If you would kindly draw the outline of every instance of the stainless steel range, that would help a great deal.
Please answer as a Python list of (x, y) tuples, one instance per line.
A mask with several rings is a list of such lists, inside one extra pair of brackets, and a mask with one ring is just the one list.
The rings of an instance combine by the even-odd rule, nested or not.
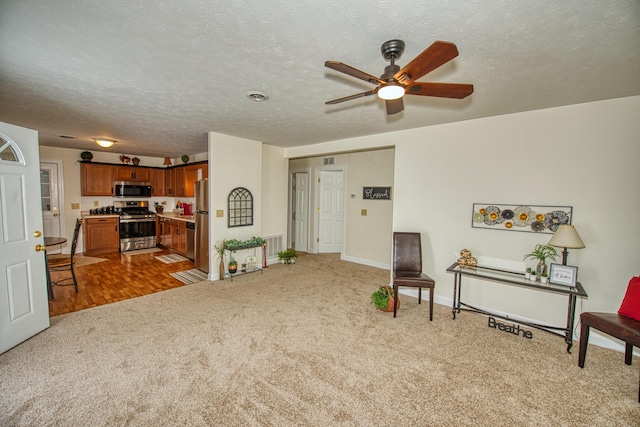
[(148, 201), (115, 201), (113, 206), (115, 213), (119, 214), (120, 244), (120, 249), (122, 252), (126, 251), (156, 247), (156, 217), (155, 213), (149, 211), (148, 205)]

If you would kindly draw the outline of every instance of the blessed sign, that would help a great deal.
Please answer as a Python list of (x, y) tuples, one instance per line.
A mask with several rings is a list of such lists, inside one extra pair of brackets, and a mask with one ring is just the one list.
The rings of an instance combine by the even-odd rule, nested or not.
[(363, 187), (363, 200), (391, 200), (391, 187)]

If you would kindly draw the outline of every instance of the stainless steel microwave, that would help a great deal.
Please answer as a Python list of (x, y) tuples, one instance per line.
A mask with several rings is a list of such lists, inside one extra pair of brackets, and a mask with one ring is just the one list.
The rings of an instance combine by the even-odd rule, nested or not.
[(152, 196), (152, 188), (151, 183), (147, 182), (137, 182), (119, 181), (115, 181), (113, 189), (113, 196), (117, 198), (148, 198)]

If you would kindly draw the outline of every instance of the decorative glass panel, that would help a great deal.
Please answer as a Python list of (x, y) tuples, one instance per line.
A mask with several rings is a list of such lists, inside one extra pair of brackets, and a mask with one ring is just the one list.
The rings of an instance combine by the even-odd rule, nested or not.
[(246, 188), (239, 187), (233, 190), (232, 190), (228, 197), (228, 227), (236, 227), (253, 225), (253, 200), (252, 193)]
[(41, 203), (43, 211), (51, 211), (51, 190), (50, 175), (50, 171), (45, 169), (40, 169), (41, 194)]
[(19, 162), (24, 164), (18, 148), (13, 141), (1, 134), (0, 135), (0, 160), (4, 161), (13, 162)]

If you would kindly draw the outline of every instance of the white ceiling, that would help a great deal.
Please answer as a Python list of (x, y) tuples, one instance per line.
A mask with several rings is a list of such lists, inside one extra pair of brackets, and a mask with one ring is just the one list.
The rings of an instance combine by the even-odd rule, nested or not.
[[(179, 2), (119, 0), (4, 0), (0, 1), (0, 120), (40, 131), (42, 145), (101, 150), (90, 138), (109, 137), (119, 141), (110, 151), (128, 154), (174, 157), (207, 151), (207, 132), (212, 131), (288, 147), (470, 119), (640, 94), (640, 0), (514, 0), (510, 1), (396, 0), (296, 0), (183, 0)], [(403, 66), (436, 40), (455, 42), (461, 55), (419, 80), (474, 83), (475, 93), (463, 100), (406, 96), (404, 112), (387, 117), (382, 101), (373, 96), (331, 106), (324, 105), (325, 101), (373, 89), (372, 85), (323, 67), (326, 60), (338, 60), (377, 77), (388, 64), (379, 53), (382, 42), (399, 37), (407, 47), (398, 64)], [(260, 104), (246, 99), (245, 92), (258, 89), (270, 97)], [(66, 134), (76, 139), (59, 138)]]

